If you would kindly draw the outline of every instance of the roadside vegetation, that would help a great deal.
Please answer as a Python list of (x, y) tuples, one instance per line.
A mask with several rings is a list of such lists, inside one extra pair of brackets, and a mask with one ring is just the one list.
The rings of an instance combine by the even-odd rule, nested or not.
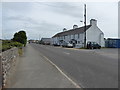
[(24, 45), (25, 46), (26, 46), (27, 40), (26, 32), (24, 31), (20, 31), (16, 33), (15, 33), (13, 38), (12, 41), (15, 41), (20, 43)]
[(2, 51), (4, 51), (14, 47), (22, 47), (24, 45), (22, 44), (21, 43), (10, 40), (2, 40), (2, 48), (1, 46)]
[(20, 49), (19, 52), (22, 53), (21, 50), (23, 46), (26, 46), (27, 41), (26, 32), (24, 31), (20, 31), (17, 33), (15, 33), (13, 39), (9, 40), (2, 40), (2, 44), (0, 44), (0, 51), (2, 51), (2, 52), (14, 47), (16, 47)]

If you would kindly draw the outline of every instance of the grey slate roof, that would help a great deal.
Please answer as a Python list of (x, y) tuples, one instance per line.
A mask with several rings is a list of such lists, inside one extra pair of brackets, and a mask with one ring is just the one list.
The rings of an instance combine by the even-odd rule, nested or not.
[(50, 41), (52, 39), (50, 38), (41, 38), (42, 41)]
[[(73, 29), (66, 31), (58, 33), (51, 38), (62, 36), (67, 35), (71, 35), (81, 33), (85, 32), (84, 31), (84, 26), (82, 27), (78, 27), (80, 28)], [(86, 30), (90, 28), (91, 26), (92, 25), (87, 25), (86, 28)]]

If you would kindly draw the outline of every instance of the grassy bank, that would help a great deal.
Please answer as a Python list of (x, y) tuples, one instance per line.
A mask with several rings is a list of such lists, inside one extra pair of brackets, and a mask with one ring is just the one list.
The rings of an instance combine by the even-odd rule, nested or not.
[(24, 45), (18, 42), (16, 42), (9, 40), (2, 40), (2, 44), (0, 44), (0, 50), (5, 51), (13, 47), (22, 47)]

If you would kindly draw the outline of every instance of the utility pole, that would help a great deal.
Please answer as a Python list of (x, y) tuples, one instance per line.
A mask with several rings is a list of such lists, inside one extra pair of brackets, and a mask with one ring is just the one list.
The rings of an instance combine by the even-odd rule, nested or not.
[(39, 42), (40, 40), (41, 35), (39, 33)]
[(86, 4), (84, 4), (84, 48), (86, 48)]

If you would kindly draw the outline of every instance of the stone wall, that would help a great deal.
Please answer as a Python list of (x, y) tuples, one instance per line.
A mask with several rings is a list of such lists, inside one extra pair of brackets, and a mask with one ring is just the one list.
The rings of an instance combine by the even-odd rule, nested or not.
[(2, 67), (1, 56), (1, 52), (0, 54), (0, 90), (2, 89)]
[(10, 77), (10, 74), (12, 73), (10, 73), (14, 68), (17, 58), (19, 54), (18, 53), (18, 48), (14, 48), (10, 49), (6, 51), (2, 52), (2, 54), (0, 54), (1, 60), (0, 58), (1, 71), (0, 75), (1, 73), (0, 77), (1, 76), (0, 78), (2, 79), (2, 86), (5, 87), (6, 86), (8, 81)]

